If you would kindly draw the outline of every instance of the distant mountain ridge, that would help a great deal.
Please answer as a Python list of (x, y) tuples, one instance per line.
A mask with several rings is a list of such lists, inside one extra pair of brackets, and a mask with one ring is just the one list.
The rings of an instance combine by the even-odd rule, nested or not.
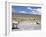
[(17, 14), (18, 15), (37, 15), (39, 14), (34, 14), (22, 13), (12, 12), (12, 15), (16, 14), (15, 15)]

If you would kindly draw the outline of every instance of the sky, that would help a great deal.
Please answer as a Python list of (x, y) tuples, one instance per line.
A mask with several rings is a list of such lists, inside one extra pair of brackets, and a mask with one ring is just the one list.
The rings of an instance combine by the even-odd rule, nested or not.
[(12, 12), (20, 13), (31, 14), (36, 14), (40, 15), (41, 14), (40, 10), (41, 12), (41, 7), (31, 6), (12, 6)]

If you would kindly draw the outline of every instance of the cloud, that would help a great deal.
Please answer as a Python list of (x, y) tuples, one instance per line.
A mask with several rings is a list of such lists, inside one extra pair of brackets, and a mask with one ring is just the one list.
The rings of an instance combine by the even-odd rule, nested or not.
[[(29, 7), (26, 8), (32, 10), (32, 12), (20, 11), (18, 11), (18, 13), (22, 13), (29, 14), (34, 14), (41, 15), (40, 9), (32, 9)], [(12, 7), (12, 12), (16, 12), (17, 11), (13, 8)]]
[(32, 12), (29, 12), (29, 14), (34, 14), (41, 15), (41, 9), (32, 9)]
[(17, 13), (21, 13), (30, 14), (34, 14), (41, 15), (41, 13), (37, 11), (28, 12), (24, 11), (20, 11)]
[(35, 11), (30, 12), (33, 14), (41, 15), (41, 12)]
[(28, 7), (27, 8), (27, 9), (32, 10), (32, 8)]
[(19, 13), (28, 13), (25, 11), (19, 11)]
[(40, 12), (41, 10), (42, 9), (38, 9), (36, 10)]

